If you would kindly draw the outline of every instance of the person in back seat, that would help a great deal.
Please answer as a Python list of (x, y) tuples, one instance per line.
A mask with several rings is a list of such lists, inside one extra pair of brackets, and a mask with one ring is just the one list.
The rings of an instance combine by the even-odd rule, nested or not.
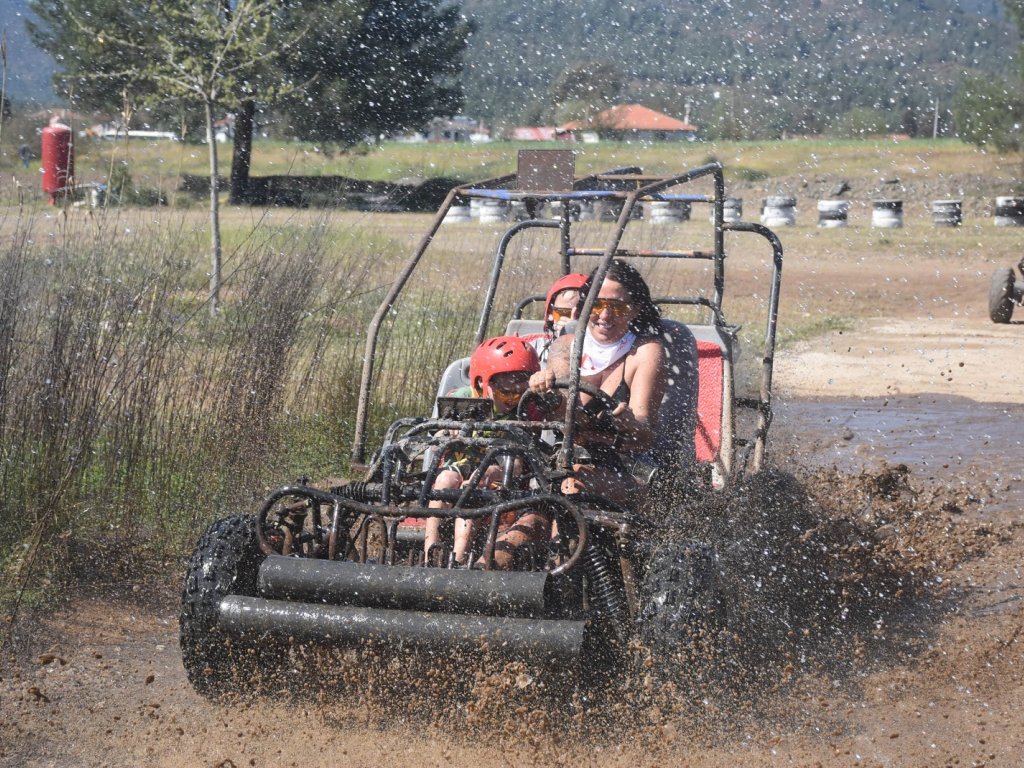
[(549, 348), (554, 340), (562, 335), (567, 324), (578, 317), (580, 290), (586, 282), (587, 276), (581, 273), (571, 273), (561, 277), (552, 284), (547, 294), (544, 311), (544, 327), (542, 332), (523, 336), (536, 350), (542, 366), (546, 363)]
[[(534, 348), (521, 337), (501, 336), (488, 339), (481, 343), (470, 357), (469, 370), (470, 386), (457, 389), (449, 394), (456, 397), (490, 398), (494, 405), (494, 420), (513, 417), (521, 396), (528, 388), (530, 376), (540, 370), (540, 363)], [(436, 489), (459, 489), (469, 479), (482, 457), (468, 452), (459, 452), (442, 458), (442, 468), (432, 487)], [(456, 519), (453, 549), (454, 563), (461, 566), (467, 565), (474, 532), (473, 520)], [(425, 531), (424, 550), (426, 561), (430, 562), (431, 550), (439, 541), (441, 518), (428, 518)], [(493, 484), (500, 479), (500, 468), (492, 465), (484, 476), (484, 485)], [(433, 501), (428, 505), (437, 508), (451, 506), (445, 502)]]
[[(598, 387), (619, 403), (610, 414), (596, 415), (596, 406), (586, 394), (581, 394), (581, 411), (578, 415), (576, 443), (586, 449), (589, 459), (574, 466), (575, 475), (563, 481), (562, 490), (566, 494), (584, 491), (603, 495), (619, 503), (631, 504), (639, 485), (629, 471), (631, 459), (650, 448), (654, 438), (654, 429), (666, 387), (665, 355), (660, 312), (651, 299), (649, 288), (637, 269), (617, 258), (611, 264), (587, 322), (581, 365), (581, 381)], [(537, 393), (552, 392), (555, 379), (568, 379), (573, 336), (565, 335), (552, 342), (547, 367), (530, 377), (530, 388)], [(581, 290), (581, 303), (593, 287), (593, 272)]]

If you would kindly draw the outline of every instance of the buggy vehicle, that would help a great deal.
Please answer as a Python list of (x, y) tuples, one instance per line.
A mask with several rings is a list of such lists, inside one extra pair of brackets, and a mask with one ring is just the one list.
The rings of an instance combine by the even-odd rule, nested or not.
[(995, 323), (1005, 324), (1011, 321), (1015, 306), (1024, 305), (1024, 258), (1017, 264), (1017, 270), (1022, 277), (1018, 280), (1012, 267), (997, 268), (992, 275), (989, 294), (989, 311), (990, 319)]
[[(189, 680), (199, 692), (212, 698), (244, 686), (271, 643), (308, 643), (350, 648), (371, 641), (382, 647), (439, 650), (480, 648), (541, 664), (612, 657), (636, 636), (670, 650), (687, 641), (687, 624), (714, 611), (714, 553), (704, 542), (665, 533), (679, 522), (668, 511), (685, 497), (719, 492), (762, 467), (772, 415), (772, 374), (783, 250), (776, 235), (760, 223), (724, 223), (725, 183), (722, 165), (713, 163), (674, 175), (648, 176), (635, 167), (576, 177), (572, 152), (545, 150), (520, 153), (518, 173), (451, 189), (427, 233), (383, 299), (367, 330), (352, 456), (361, 476), (329, 488), (293, 483), (273, 491), (256, 513), (215, 521), (200, 538), (186, 574), (180, 613), (181, 650)], [(496, 420), (487, 401), (443, 397), (467, 381), (468, 356), (452, 362), (442, 374), (433, 415), (397, 419), (366, 463), (368, 421), (381, 328), (453, 204), (475, 199), (517, 202), (531, 216), (512, 225), (499, 239), (472, 349), (485, 338), (510, 244), (524, 232), (544, 228), (558, 234), (561, 275), (589, 259), (596, 281), (581, 310), (586, 318), (612, 260), (697, 260), (709, 264), (710, 288), (689, 296), (653, 294), (662, 307), (682, 306), (701, 316), (701, 323), (663, 319), (667, 384), (652, 449), (634, 464), (634, 473), (646, 483), (650, 503), (631, 509), (594, 493), (563, 495), (561, 483), (586, 456), (576, 443), (577, 408), (566, 408), (564, 419), (537, 413), (538, 397), (527, 392), (514, 419)], [(770, 249), (764, 339), (755, 397), (736, 395), (737, 328), (724, 317), (727, 234), (758, 239)], [(707, 205), (710, 248), (687, 250), (643, 250), (622, 245), (627, 228), (644, 226), (636, 211), (649, 202)], [(495, 543), (506, 520), (526, 511), (539, 511), (557, 522), (557, 537), (524, 548), (512, 571), (494, 568)], [(447, 555), (455, 518), (482, 521), (474, 553), (480, 567), (456, 569)], [(442, 455), (466, 449), (482, 457), (463, 489), (434, 490)], [(603, 228), (607, 239), (598, 246), (577, 242), (579, 208), (595, 202), (615, 207), (615, 221)], [(610, 410), (616, 403), (580, 381), (580, 352), (573, 352), (570, 377), (557, 383), (571, 404), (586, 390)], [(531, 295), (515, 305), (504, 331), (511, 336), (538, 331), (542, 321), (525, 318), (529, 306), (545, 297)], [(423, 556), (423, 522), (430, 517), (442, 517), (442, 542), (433, 558)], [(487, 467), (500, 467), (503, 481), (493, 488), (481, 482)], [(576, 324), (574, 350), (581, 350), (585, 323)], [(552, 203), (558, 217), (538, 217)], [(450, 508), (429, 508), (430, 501), (446, 501)], [(710, 192), (689, 192), (702, 183)]]

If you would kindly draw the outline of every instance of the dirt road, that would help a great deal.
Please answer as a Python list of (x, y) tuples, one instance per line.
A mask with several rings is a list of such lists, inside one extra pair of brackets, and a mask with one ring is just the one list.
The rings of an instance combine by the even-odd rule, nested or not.
[[(676, 715), (652, 705), (626, 716), (561, 727), (549, 723), (577, 707), (549, 702), (538, 709), (516, 697), (493, 718), (478, 721), (453, 705), (445, 723), (402, 704), (405, 691), (391, 691), (382, 706), (344, 694), (283, 704), (263, 702), (216, 708), (195, 695), (185, 680), (177, 647), (175, 595), (132, 592), (131, 584), (68, 599), (62, 610), (40, 620), (34, 641), (15, 663), (4, 666), (0, 683), (0, 766), (49, 766), (505, 765), (526, 764), (746, 766), (1019, 766), (1024, 754), (1024, 570), (1024, 544), (1016, 527), (1024, 520), (1024, 352), (1024, 324), (993, 326), (984, 315), (988, 266), (947, 259), (909, 265), (900, 257), (864, 268), (837, 258), (822, 261), (799, 255), (786, 273), (791, 299), (843, 285), (878, 289), (892, 301), (873, 304), (850, 329), (784, 348), (778, 358), (776, 456), (808, 470), (836, 465), (851, 484), (834, 486), (851, 492), (882, 464), (905, 464), (917, 489), (911, 516), (926, 531), (900, 554), (920, 558), (930, 584), (920, 600), (891, 611), (869, 628), (847, 633), (842, 626), (805, 655), (766, 671), (772, 682), (729, 710), (714, 686), (675, 693), (687, 705)], [(898, 279), (913, 271), (913, 285)]]

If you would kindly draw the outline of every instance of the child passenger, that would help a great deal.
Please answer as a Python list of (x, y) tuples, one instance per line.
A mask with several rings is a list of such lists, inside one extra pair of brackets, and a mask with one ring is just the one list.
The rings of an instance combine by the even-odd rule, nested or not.
[[(479, 345), (470, 358), (469, 370), (470, 386), (454, 390), (450, 396), (488, 398), (493, 401), (495, 421), (513, 415), (522, 395), (528, 388), (530, 377), (541, 368), (537, 353), (527, 341), (519, 337), (501, 336), (488, 339)], [(433, 485), (433, 489), (459, 489), (469, 479), (482, 457), (461, 452), (445, 458), (441, 469)], [(474, 533), (474, 520), (456, 519), (453, 550), (454, 565), (467, 567)], [(427, 518), (424, 545), (426, 561), (430, 562), (431, 550), (439, 541), (440, 518)], [(500, 478), (500, 468), (495, 466), (488, 469), (484, 477), (484, 485), (496, 483)], [(446, 501), (431, 501), (429, 507), (444, 508), (451, 506)]]
[(522, 337), (531, 344), (537, 353), (543, 367), (546, 363), (548, 351), (553, 341), (563, 334), (568, 323), (578, 317), (580, 291), (587, 280), (587, 275), (580, 273), (570, 273), (559, 278), (550, 286), (545, 302), (543, 331)]

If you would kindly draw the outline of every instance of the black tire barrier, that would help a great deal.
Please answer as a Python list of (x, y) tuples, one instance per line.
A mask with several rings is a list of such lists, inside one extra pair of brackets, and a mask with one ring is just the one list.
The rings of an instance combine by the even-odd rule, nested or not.
[(995, 198), (994, 222), (995, 226), (1024, 226), (1024, 197), (1017, 197), (1004, 196)]

